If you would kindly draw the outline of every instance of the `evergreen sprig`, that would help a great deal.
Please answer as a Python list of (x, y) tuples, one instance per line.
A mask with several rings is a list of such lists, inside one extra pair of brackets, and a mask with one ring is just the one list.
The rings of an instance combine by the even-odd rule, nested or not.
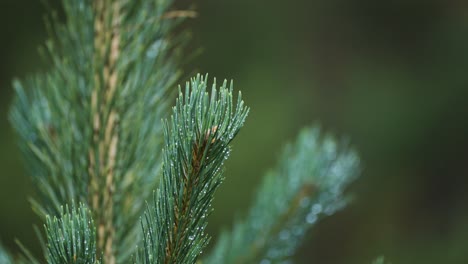
[(50, 37), (41, 50), (43, 57), (51, 66), (48, 71), (13, 83), (16, 95), (10, 114), (11, 122), (19, 137), (20, 146), (27, 166), (39, 193), (39, 199), (33, 201), (33, 208), (43, 219), (46, 215), (60, 216), (62, 205), (75, 201), (87, 204), (91, 210), (98, 228), (97, 239), (98, 252), (105, 252), (104, 257), (110, 264), (127, 261), (139, 240), (138, 236), (139, 228), (138, 222), (145, 205), (156, 185), (161, 163), (160, 149), (162, 142), (162, 125), (160, 120), (167, 115), (171, 100), (176, 91), (176, 83), (181, 75), (182, 47), (186, 44), (187, 34), (183, 31), (174, 29), (191, 12), (179, 13), (172, 11), (173, 0), (151, 0), (139, 1), (117, 0), (62, 0), (66, 24), (54, 11), (46, 23)]
[[(211, 92), (207, 91), (207, 77), (197, 76), (187, 83), (183, 93), (181, 88), (170, 118), (166, 120), (175, 84), (180, 78), (181, 51), (188, 35), (174, 29), (184, 18), (195, 16), (192, 11), (170, 10), (174, 0), (63, 0), (65, 25), (54, 12), (47, 24), (50, 36), (41, 53), (52, 66), (48, 71), (13, 83), (16, 95), (9, 117), (20, 139), (20, 147), (39, 194), (39, 199), (33, 201), (34, 210), (45, 220), (47, 242), (41, 242), (48, 263), (102, 263), (106, 264), (129, 263), (133, 254), (135, 263), (158, 264), (195, 264), (211, 238), (205, 232), (214, 194), (223, 179), (223, 164), (230, 154), (230, 144), (241, 128), (248, 113), (240, 94), (234, 104), (232, 85), (225, 82), (218, 88), (213, 83)], [(329, 136), (322, 137), (318, 129), (305, 129), (295, 144), (287, 147), (276, 170), (269, 173), (258, 191), (255, 203), (244, 220), (236, 222), (232, 231), (223, 233), (215, 248), (203, 263), (280, 263), (291, 257), (308, 229), (321, 217), (332, 214), (348, 202), (343, 190), (356, 176), (358, 161), (356, 153)], [(18, 259), (16, 263), (40, 263), (24, 246), (25, 257)], [(13, 263), (14, 259), (0, 247), (0, 262)], [(145, 202), (156, 187), (152, 202), (145, 207)], [(69, 209), (66, 205), (75, 202), (80, 206)]]
[(227, 264), (234, 263), (238, 264), (249, 263), (282, 263), (290, 258), (300, 244), (308, 229), (321, 218), (332, 214), (346, 204), (348, 200), (343, 194), (345, 187), (357, 176), (359, 160), (355, 152), (347, 147), (346, 144), (337, 144), (335, 139), (329, 136), (322, 137), (318, 128), (309, 128), (302, 131), (297, 141), (292, 145), (288, 145), (282, 155), (277, 168), (268, 173), (256, 194), (256, 199), (247, 216), (244, 220), (236, 222), (231, 232), (222, 233), (214, 249), (203, 263), (210, 264), (223, 263)]
[(96, 232), (91, 212), (81, 203), (78, 207), (72, 206), (71, 210), (66, 206), (64, 211), (62, 207), (60, 218), (47, 216), (45, 228), (47, 239), (47, 253), (46, 257), (49, 264), (93, 264), (98, 263), (96, 255)]
[(239, 93), (236, 105), (233, 104), (232, 83), (228, 89), (226, 80), (217, 91), (215, 82), (209, 95), (207, 91), (207, 77), (203, 78), (199, 75), (186, 84), (185, 94), (180, 93), (170, 119), (165, 121), (163, 160), (163, 173), (162, 180), (158, 189), (154, 196), (154, 205), (148, 206), (142, 221), (144, 237), (143, 253), (139, 258), (142, 263), (195, 263), (197, 259), (209, 241), (209, 237), (205, 232), (207, 217), (211, 210), (211, 201), (216, 190), (222, 181), (222, 167), (230, 152), (229, 144), (241, 128), (248, 113), (248, 109), (244, 104)]

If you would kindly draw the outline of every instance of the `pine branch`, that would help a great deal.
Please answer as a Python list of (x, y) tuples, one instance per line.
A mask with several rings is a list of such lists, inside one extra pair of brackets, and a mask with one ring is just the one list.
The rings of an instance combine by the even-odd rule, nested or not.
[(215, 191), (222, 181), (222, 167), (230, 152), (229, 144), (236, 135), (243, 124), (248, 112), (239, 94), (236, 107), (233, 106), (232, 83), (229, 89), (225, 81), (218, 91), (214, 83), (210, 96), (206, 91), (207, 83), (207, 77), (203, 78), (199, 75), (186, 84), (185, 95), (180, 92), (170, 120), (166, 120), (164, 137), (165, 145), (163, 152), (163, 172), (162, 181), (158, 190), (154, 196), (154, 205), (147, 208), (142, 223), (144, 238), (143, 253), (139, 255), (138, 263), (195, 263), (197, 259), (209, 241), (208, 235), (204, 233), (207, 222), (207, 216), (211, 210), (211, 204)]
[(66, 205), (65, 210), (61, 213), (60, 218), (47, 216), (46, 220), (47, 250), (47, 261), (51, 264), (63, 264), (67, 263), (82, 264), (91, 264), (98, 263), (96, 256), (96, 232), (91, 213), (83, 204), (80, 204), (77, 209), (74, 205), (70, 211)]
[(344, 189), (357, 175), (359, 161), (356, 153), (344, 146), (339, 146), (333, 138), (328, 137), (321, 138), (318, 128), (309, 129), (303, 131), (294, 145), (288, 145), (282, 155), (278, 167), (267, 175), (257, 193), (255, 202), (245, 219), (236, 223), (231, 231), (222, 233), (218, 242), (213, 250), (203, 263), (234, 263), (238, 264), (247, 263), (280, 263), (289, 259), (300, 244), (308, 229), (322, 217), (333, 214), (337, 210), (343, 207), (349, 200), (343, 196)]
[(105, 263), (126, 262), (135, 249), (138, 238), (138, 220), (144, 208), (144, 203), (156, 185), (161, 156), (156, 150), (161, 148), (162, 128), (161, 119), (166, 116), (169, 102), (180, 73), (181, 50), (186, 36), (184, 32), (174, 35), (174, 28), (183, 20), (183, 16), (168, 16), (173, 0), (130, 1), (126, 0), (62, 0), (67, 23), (63, 25), (54, 13), (47, 24), (50, 37), (42, 51), (43, 56), (52, 65), (48, 71), (14, 83), (16, 97), (10, 112), (10, 119), (18, 135), (24, 158), (39, 192), (39, 200), (33, 202), (34, 209), (41, 217), (61, 215), (61, 205), (76, 201), (88, 204), (94, 215), (98, 231), (98, 251), (104, 253)]
[[(172, 33), (181, 20), (197, 15), (191, 10), (170, 10), (173, 0), (63, 0), (67, 24), (61, 24), (55, 13), (47, 25), (50, 37), (41, 53), (52, 65), (48, 71), (14, 83), (16, 97), (10, 113), (11, 121), (19, 136), (21, 149), (39, 194), (39, 199), (32, 202), (34, 208), (46, 222), (46, 257), (49, 263), (99, 263), (111, 264), (128, 262), (140, 239), (143, 245), (136, 257), (137, 263), (195, 263), (210, 239), (205, 230), (215, 191), (223, 180), (222, 171), (224, 161), (229, 155), (230, 143), (242, 127), (248, 112), (239, 94), (237, 105), (233, 104), (232, 83), (229, 89), (225, 83), (218, 90), (214, 83), (211, 94), (207, 93), (207, 78), (199, 75), (186, 84), (185, 93), (180, 92), (170, 119), (160, 122), (167, 115), (169, 102), (175, 91), (171, 90), (180, 76), (181, 51), (186, 35)], [(224, 233), (212, 254), (205, 261), (209, 263), (253, 263), (263, 261), (278, 262), (290, 258), (307, 230), (323, 215), (330, 215), (348, 203), (343, 191), (356, 174), (358, 159), (354, 152), (344, 147), (338, 147), (334, 139), (326, 137), (321, 141), (318, 130), (309, 129), (302, 133), (295, 145), (287, 148), (278, 168), (267, 176), (258, 193), (257, 199), (246, 219), (235, 224), (233, 231)], [(146, 207), (141, 223), (143, 238), (139, 237), (138, 220), (144, 210), (144, 204), (155, 187), (161, 173), (160, 186), (153, 196), (153, 204)], [(18, 263), (40, 263), (23, 247), (26, 256)], [(63, 210), (62, 205), (79, 201), (80, 207)], [(11, 257), (0, 249), (0, 261), (11, 262)], [(165, 140), (162, 153), (157, 151)]]

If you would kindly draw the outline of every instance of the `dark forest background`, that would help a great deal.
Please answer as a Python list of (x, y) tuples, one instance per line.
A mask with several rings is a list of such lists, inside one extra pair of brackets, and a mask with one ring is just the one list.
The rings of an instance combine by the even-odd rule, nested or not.
[[(293, 139), (301, 127), (319, 122), (325, 130), (349, 137), (362, 155), (363, 175), (349, 190), (357, 197), (351, 206), (316, 225), (298, 254), (298, 263), (368, 263), (381, 253), (394, 263), (468, 263), (468, 2), (452, 0), (399, 1), (345, 0), (293, 0), (289, 1), (247, 0), (207, 0), (196, 2), (199, 17), (188, 21), (188, 26), (193, 29), (193, 47), (203, 47), (203, 53), (190, 63), (188, 71), (195, 67), (202, 73), (209, 72), (212, 77), (234, 79), (236, 89), (242, 90), (246, 101), (252, 110), (245, 127), (236, 141), (226, 172), (227, 179), (215, 198), (215, 210), (210, 221), (210, 231), (215, 237), (219, 229), (230, 225), (234, 216), (242, 215), (252, 198), (260, 177), (274, 164), (283, 144)], [(8, 109), (12, 99), (11, 79), (47, 69), (36, 50), (46, 39), (43, 17), (45, 9), (39, 0), (0, 0), (0, 238), (10, 250), (19, 251), (13, 241), (16, 236), (35, 252), (40, 252), (31, 224), (42, 225), (30, 209), (27, 199), (34, 192), (31, 183), (23, 168), (12, 130), (7, 119)], [(51, 4), (59, 7), (60, 0), (52, 0)]]

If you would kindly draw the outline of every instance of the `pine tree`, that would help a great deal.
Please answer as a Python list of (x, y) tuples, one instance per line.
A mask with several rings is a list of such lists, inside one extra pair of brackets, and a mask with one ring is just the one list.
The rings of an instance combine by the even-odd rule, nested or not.
[[(62, 24), (53, 10), (47, 24), (50, 38), (41, 50), (44, 58), (51, 64), (50, 70), (13, 83), (16, 93), (10, 115), (27, 166), (37, 189), (38, 199), (32, 201), (33, 208), (45, 224), (45, 236), (40, 238), (47, 263), (278, 263), (288, 263), (307, 232), (317, 221), (344, 207), (349, 200), (343, 191), (358, 174), (359, 158), (346, 142), (321, 133), (319, 128), (306, 128), (300, 134), (296, 142), (286, 147), (276, 168), (267, 174), (258, 190), (255, 201), (245, 218), (236, 222), (231, 230), (224, 231), (210, 252), (202, 255), (211, 238), (206, 232), (207, 219), (212, 210), (211, 204), (217, 189), (224, 179), (223, 165), (231, 150), (230, 144), (243, 125), (249, 111), (239, 94), (234, 97), (233, 84), (224, 81), (220, 87), (206, 76), (197, 75), (186, 82), (185, 89), (174, 87), (185, 77), (181, 72), (183, 58), (192, 55), (184, 49), (189, 34), (178, 26), (184, 19), (196, 16), (192, 10), (173, 10), (173, 0), (62, 0), (67, 23)], [(24, 257), (15, 259), (0, 247), (0, 263), (43, 263), (24, 248)], [(175, 95), (175, 106), (170, 108)]]

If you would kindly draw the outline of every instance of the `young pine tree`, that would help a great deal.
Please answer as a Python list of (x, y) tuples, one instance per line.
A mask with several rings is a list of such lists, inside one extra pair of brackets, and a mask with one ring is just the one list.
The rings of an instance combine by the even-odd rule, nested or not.
[(181, 64), (189, 52), (183, 52), (188, 33), (176, 27), (185, 19), (196, 15), (193, 11), (173, 9), (173, 0), (62, 0), (66, 23), (61, 23), (53, 11), (47, 23), (50, 37), (41, 51), (51, 66), (47, 71), (13, 83), (16, 95), (10, 114), (12, 124), (16, 131), (26, 165), (37, 189), (37, 198), (32, 201), (33, 208), (45, 224), (45, 234), (40, 240), (44, 250), (44, 260), (35, 258), (25, 250), (25, 257), (15, 258), (0, 249), (0, 263), (156, 263), (160, 264), (177, 263), (289, 263), (307, 230), (323, 217), (332, 214), (349, 202), (342, 192), (358, 173), (358, 157), (346, 144), (321, 133), (318, 128), (305, 128), (296, 142), (286, 147), (276, 168), (267, 174), (258, 190), (255, 201), (244, 219), (237, 221), (231, 229), (223, 232), (210, 253), (202, 255), (211, 237), (205, 232), (213, 198), (223, 179), (223, 164), (231, 152), (230, 144), (243, 125), (249, 111), (239, 93), (234, 101), (233, 84), (225, 81), (219, 86), (205, 76), (197, 75), (177, 90), (176, 86), (181, 80)]

